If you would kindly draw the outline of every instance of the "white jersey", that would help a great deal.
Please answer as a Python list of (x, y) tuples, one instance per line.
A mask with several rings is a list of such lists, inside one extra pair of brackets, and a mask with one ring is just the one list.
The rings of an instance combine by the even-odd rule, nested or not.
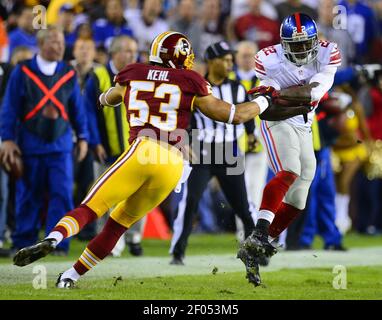
[[(278, 90), (298, 85), (304, 85), (315, 82), (320, 85), (312, 89), (312, 101), (313, 105), (317, 105), (319, 101), (332, 86), (337, 68), (341, 63), (341, 56), (336, 44), (325, 41), (319, 41), (319, 48), (317, 57), (314, 62), (307, 65), (297, 66), (292, 63), (285, 57), (283, 48), (280, 44), (262, 49), (256, 54), (255, 59), (256, 65), (255, 69), (257, 77), (260, 79), (260, 85), (271, 86)], [(314, 110), (308, 114), (308, 120), (306, 123), (302, 115), (287, 119), (287, 122), (295, 126), (301, 126), (310, 127), (314, 116)]]

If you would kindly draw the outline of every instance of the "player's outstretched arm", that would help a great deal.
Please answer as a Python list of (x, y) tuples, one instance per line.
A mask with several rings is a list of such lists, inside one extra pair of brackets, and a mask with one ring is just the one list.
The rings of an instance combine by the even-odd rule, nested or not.
[(107, 91), (102, 93), (99, 97), (99, 103), (101, 108), (105, 107), (103, 106), (114, 107), (118, 106), (122, 103), (124, 95), (125, 90), (125, 86), (121, 86), (121, 85), (117, 83), (115, 87), (110, 87)]
[(223, 122), (236, 124), (243, 123), (252, 119), (263, 112), (269, 105), (268, 99), (263, 96), (260, 96), (250, 102), (243, 103), (235, 105), (226, 102), (216, 98), (212, 95), (209, 95), (201, 97), (196, 97), (194, 103), (195, 106), (204, 114), (208, 117), (214, 120)]
[(309, 84), (301, 86), (293, 86), (288, 88), (282, 89), (279, 92), (279, 97), (283, 99), (300, 103), (308, 104), (313, 101), (312, 100), (312, 89), (318, 86), (320, 84), (316, 82), (314, 82)]

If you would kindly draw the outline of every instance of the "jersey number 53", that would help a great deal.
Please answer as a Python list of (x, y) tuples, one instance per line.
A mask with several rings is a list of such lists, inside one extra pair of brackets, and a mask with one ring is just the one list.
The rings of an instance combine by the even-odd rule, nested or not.
[[(139, 112), (130, 113), (130, 126), (142, 126), (147, 123), (148, 123), (157, 128), (164, 131), (172, 131), (176, 129), (177, 125), (177, 111), (179, 108), (182, 94), (179, 86), (174, 84), (162, 83), (156, 87), (156, 82), (152, 81), (130, 81), (130, 91), (128, 109), (131, 111), (135, 110)], [(158, 115), (153, 115), (149, 105), (149, 103), (155, 102), (155, 99), (164, 99), (168, 95), (168, 102), (160, 102), (159, 109), (159, 114), (163, 114), (164, 118)], [(151, 92), (153, 93), (152, 97), (143, 100), (138, 98), (139, 92)]]

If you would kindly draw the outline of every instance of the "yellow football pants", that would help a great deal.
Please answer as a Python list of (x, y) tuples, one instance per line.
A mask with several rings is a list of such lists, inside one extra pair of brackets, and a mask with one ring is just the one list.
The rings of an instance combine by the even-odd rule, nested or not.
[(104, 214), (111, 208), (115, 207), (110, 216), (118, 223), (128, 228), (163, 201), (176, 186), (181, 177), (183, 169), (183, 158), (181, 152), (177, 149), (169, 144), (143, 137), (137, 139), (99, 179), (94, 184), (85, 198), (82, 203), (86, 205), (90, 208), (100, 217)]

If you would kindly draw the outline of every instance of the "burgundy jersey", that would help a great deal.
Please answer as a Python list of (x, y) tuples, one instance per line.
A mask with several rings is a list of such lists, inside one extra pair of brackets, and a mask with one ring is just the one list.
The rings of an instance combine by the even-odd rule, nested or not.
[[(161, 139), (165, 138), (169, 139), (167, 136), (178, 129), (187, 129), (189, 125), (192, 109), (193, 101), (196, 96), (205, 96), (211, 94), (211, 88), (209, 84), (202, 76), (195, 72), (190, 70), (166, 68), (164, 67), (135, 63), (127, 66), (116, 76), (115, 81), (121, 85), (127, 87), (124, 99), (127, 113), (127, 117), (130, 127), (130, 135), (129, 142), (130, 144), (136, 139), (139, 134), (144, 135), (147, 130), (142, 129), (151, 129), (149, 135), (155, 132), (156, 138)], [(179, 139), (175, 142), (171, 137), (169, 143), (175, 144)]]

